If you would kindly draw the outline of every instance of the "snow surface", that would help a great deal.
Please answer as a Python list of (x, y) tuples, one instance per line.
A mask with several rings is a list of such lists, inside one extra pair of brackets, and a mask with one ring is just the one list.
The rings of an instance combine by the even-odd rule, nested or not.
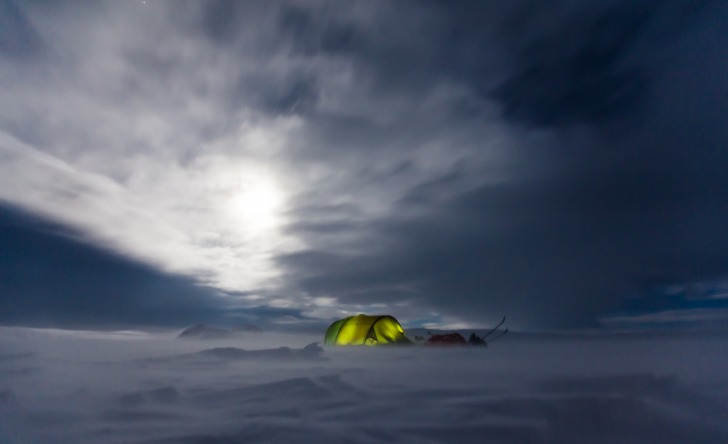
[(274, 443), (728, 443), (728, 337), (711, 335), (627, 336), (616, 337), (530, 336), (513, 334), (487, 348), (436, 349), (423, 347), (377, 348), (303, 348), (322, 337), (265, 333), (224, 340), (181, 340), (176, 332), (78, 332), (2, 327), (0, 331), (0, 443)]

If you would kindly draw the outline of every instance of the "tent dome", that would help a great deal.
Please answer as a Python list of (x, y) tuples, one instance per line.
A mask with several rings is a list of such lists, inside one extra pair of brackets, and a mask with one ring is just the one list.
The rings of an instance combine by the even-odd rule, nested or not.
[(403, 329), (399, 323), (394, 317), (387, 315), (377, 315), (373, 316), (361, 314), (338, 320), (331, 324), (326, 331), (324, 342), (325, 345), (370, 345), (393, 344), (411, 344), (411, 342), (404, 334)]

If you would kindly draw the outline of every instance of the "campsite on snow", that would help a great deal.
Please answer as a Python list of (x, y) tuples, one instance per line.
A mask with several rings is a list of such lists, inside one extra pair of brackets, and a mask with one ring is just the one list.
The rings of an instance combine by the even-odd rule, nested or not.
[(0, 0), (0, 444), (728, 444), (728, 0)]
[(320, 442), (482, 443), (484, 435), (493, 443), (617, 442), (638, 443), (646, 439), (668, 444), (727, 442), (728, 432), (724, 414), (727, 409), (725, 336), (700, 334), (656, 335), (532, 335), (513, 332), (488, 347), (456, 346), (330, 346), (320, 347), (324, 334), (253, 331), (225, 336), (178, 337), (181, 331), (78, 331), (0, 326), (0, 442), (11, 444), (179, 443), (184, 444)]

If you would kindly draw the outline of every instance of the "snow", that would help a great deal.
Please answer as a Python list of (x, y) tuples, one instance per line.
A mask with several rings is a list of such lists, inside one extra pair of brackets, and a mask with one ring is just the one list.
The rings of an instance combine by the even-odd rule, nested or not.
[(224, 339), (186, 340), (174, 337), (180, 332), (79, 332), (4, 327), (0, 329), (0, 443), (188, 443), (192, 444), (329, 442), (348, 443), (646, 443), (728, 443), (728, 337), (715, 335), (533, 336), (512, 334), (486, 348), (368, 347), (333, 348), (305, 347), (323, 338), (306, 334), (259, 333)]

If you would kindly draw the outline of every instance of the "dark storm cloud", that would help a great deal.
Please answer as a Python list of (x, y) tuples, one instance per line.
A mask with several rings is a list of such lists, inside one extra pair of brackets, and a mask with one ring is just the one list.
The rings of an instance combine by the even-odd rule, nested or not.
[(167, 325), (180, 325), (216, 319), (222, 314), (223, 305), (212, 289), (198, 286), (188, 278), (166, 274), (134, 261), (76, 240), (79, 234), (56, 224), (7, 206), (0, 206), (0, 322), (7, 324), (70, 326)]
[(0, 3), (0, 55), (20, 59), (32, 56), (39, 53), (43, 48), (43, 41), (37, 31), (20, 8), (15, 3), (13, 0), (2, 0)]
[(668, 1), (608, 2), (604, 5), (591, 5), (567, 11), (555, 27), (542, 26), (544, 11), (537, 8), (521, 11), (508, 21), (511, 28), (507, 30), (506, 38), (515, 48), (513, 70), (503, 84), (492, 91), (492, 96), (502, 103), (506, 117), (538, 125), (600, 123), (636, 109), (649, 91), (650, 77), (656, 76), (654, 62), (660, 59), (686, 27), (694, 24), (695, 16), (706, 9), (708, 2), (678, 2)]
[(344, 54), (361, 49), (358, 44), (364, 43), (364, 34), (351, 22), (328, 20), (327, 14), (321, 14), (315, 11), (291, 5), (283, 8), (279, 16), (279, 24), (282, 36), (291, 42), (291, 47), (295, 52), (307, 55), (326, 54)]
[[(601, 121), (619, 114), (632, 107), (646, 87), (646, 74), (633, 66), (620, 66), (646, 26), (654, 12), (647, 8), (637, 9), (630, 5), (619, 5), (624, 6), (594, 19), (577, 15), (567, 20), (563, 27), (532, 37), (517, 54), (516, 68), (511, 76), (493, 92), (493, 97), (502, 103), (507, 117), (542, 125)], [(525, 17), (512, 33), (522, 33), (541, 17)]]
[[(365, 228), (358, 224), (319, 224), (329, 237), (343, 230), (372, 230), (380, 244), (373, 253), (352, 256), (334, 251), (313, 251), (282, 257), (283, 264), (297, 273), (301, 287), (312, 294), (334, 294), (347, 303), (409, 301), (431, 305), (467, 317), (507, 313), (530, 326), (591, 326), (601, 316), (627, 309), (651, 310), (680, 304), (649, 290), (658, 286), (707, 279), (727, 274), (728, 236), (723, 228), (728, 217), (725, 201), (684, 193), (679, 184), (662, 184), (646, 177), (628, 177), (628, 171), (622, 178), (567, 178), (558, 183), (541, 182), (510, 186), (485, 186), (440, 205), (427, 202), (428, 196), (412, 195), (411, 202), (429, 207), (427, 216), (410, 219), (377, 221)], [(295, 227), (312, 238), (311, 227)]]
[[(100, 174), (82, 182), (118, 197), (137, 184), (130, 196), (108, 206), (117, 209), (142, 201), (150, 217), (129, 225), (127, 239), (140, 254), (139, 227), (149, 223), (170, 237), (159, 257), (175, 264), (180, 255), (212, 276), (223, 269), (233, 277), (254, 251), (222, 223), (237, 185), (219, 184), (219, 176), (244, 176), (247, 150), (285, 191), (287, 208), (280, 220), (301, 250), (281, 252), (268, 241), (262, 256), (273, 257), (281, 272), (263, 292), (241, 286), (239, 297), (263, 297), (251, 318), (305, 318), (334, 299), (334, 310), (385, 303), (388, 310), (407, 305), (448, 315), (482, 323), (506, 313), (518, 326), (561, 327), (586, 326), (614, 313), (679, 309), (684, 300), (655, 289), (721, 281), (728, 275), (728, 173), (725, 32), (728, 14), (722, 2), (639, 1), (387, 2), (241, 2), (220, 0), (204, 2), (105, 3), (81, 17), (76, 5), (29, 3), (27, 16), (11, 2), (2, 2), (0, 36), (4, 60), (23, 54), (74, 54), (62, 64), (48, 61), (32, 73), (12, 64), (3, 85), (26, 87), (15, 96), (6, 88), (2, 129), (38, 147), (17, 149), (8, 156), (26, 169), (11, 186), (36, 186), (28, 172), (46, 150), (70, 166)], [(216, 313), (206, 289), (32, 227), (30, 223), (3, 226), (34, 244), (49, 246), (47, 256), (3, 238), (15, 256), (0, 270), (13, 278), (11, 288), (41, 299), (6, 304), (9, 321), (52, 306), (59, 319), (120, 319), (150, 322), (180, 320), (194, 312)], [(36, 201), (55, 208), (74, 201), (65, 187), (52, 187)], [(49, 281), (69, 295), (69, 308), (46, 293)], [(98, 20), (109, 20), (109, 35), (94, 46)], [(198, 212), (155, 212), (166, 208), (191, 207), (184, 193), (192, 194)], [(110, 209), (81, 205), (90, 220)], [(27, 277), (36, 268), (50, 277), (37, 283)], [(95, 299), (90, 295), (117, 291), (118, 298)], [(37, 17), (41, 36), (52, 36), (46, 47), (32, 23)], [(196, 248), (175, 248), (192, 238)], [(139, 287), (120, 294), (127, 281)], [(154, 311), (174, 304), (176, 313)], [(67, 114), (69, 95), (77, 105)], [(72, 276), (80, 268), (96, 272)], [(56, 20), (67, 26), (46, 26)]]
[[(280, 39), (297, 55), (347, 58), (357, 65), (357, 81), (377, 94), (426, 91), (442, 80), (464, 82), (479, 97), (499, 101), (507, 118), (538, 125), (601, 123), (638, 108), (649, 88), (657, 63), (667, 56), (676, 39), (716, 2), (704, 1), (686, 3), (669, 0), (632, 2), (614, 1), (573, 5), (561, 2), (547, 6), (540, 2), (520, 1), (499, 5), (470, 2), (434, 3), (402, 3), (408, 12), (392, 19), (388, 16), (394, 6), (378, 3), (379, 12), (363, 19), (345, 8), (329, 3), (319, 7), (284, 6), (279, 13)], [(228, 14), (210, 29), (223, 28), (233, 14)]]
[[(728, 174), (726, 115), (725, 48), (726, 8), (716, 3), (662, 2), (588, 2), (576, 7), (540, 8), (533, 2), (518, 2), (511, 8), (474, 7), (412, 13), (433, 29), (430, 35), (417, 25), (398, 34), (385, 24), (380, 25), (387, 44), (370, 35), (348, 55), (366, 72), (376, 73), (367, 87), (386, 104), (385, 91), (406, 77), (412, 83), (393, 89), (415, 103), (422, 84), (433, 88), (445, 81), (458, 81), (482, 98), (495, 100), (513, 130), (528, 131), (520, 125), (540, 127), (542, 136), (514, 140), (506, 182), (488, 184), (486, 171), (479, 186), (461, 187), (479, 171), (465, 168), (480, 155), (476, 149), (466, 153), (462, 165), (411, 188), (389, 214), (371, 219), (320, 216), (315, 197), (300, 200), (300, 217), (323, 218), (290, 225), (290, 231), (310, 241), (311, 249), (278, 258), (300, 288), (311, 294), (336, 296), (342, 303), (407, 302), (431, 306), (475, 320), (509, 313), (525, 325), (544, 327), (594, 326), (601, 317), (637, 308), (647, 311), (667, 306), (679, 308), (681, 302), (653, 291), (660, 286), (721, 278), (728, 275)], [(406, 132), (414, 146), (441, 130), (442, 119), (460, 128), (490, 117), (475, 107), (476, 118), (463, 123), (453, 108), (436, 115), (410, 114), (389, 128), (356, 121), (351, 126), (368, 129), (355, 138), (352, 146), (372, 146), (370, 152), (383, 156), (381, 141), (396, 139)], [(358, 253), (341, 247), (341, 236), (369, 240)], [(472, 42), (483, 45), (481, 51), (497, 54), (470, 60)], [(336, 127), (319, 135), (326, 140), (340, 140)], [(476, 29), (479, 19), (493, 26), (481, 32)], [(335, 145), (322, 143), (322, 156), (338, 156), (324, 147)], [(399, 50), (403, 57), (372, 57)], [(366, 169), (354, 168), (354, 176)]]

